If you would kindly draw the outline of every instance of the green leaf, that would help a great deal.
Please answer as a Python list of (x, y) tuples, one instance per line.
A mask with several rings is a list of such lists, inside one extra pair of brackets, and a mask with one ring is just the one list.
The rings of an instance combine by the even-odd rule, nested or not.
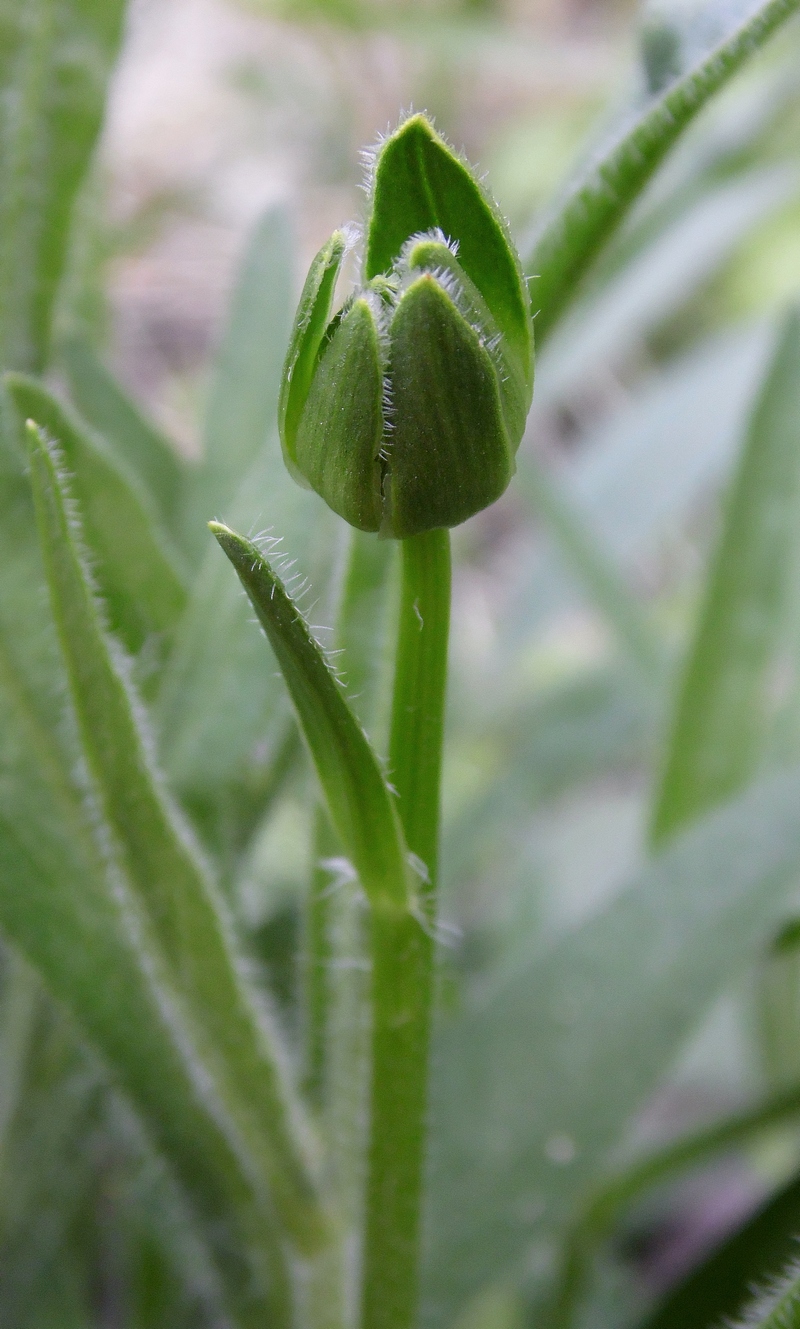
[(163, 526), (172, 531), (185, 480), (185, 469), (172, 445), (151, 423), (144, 418), (97, 356), (88, 342), (72, 336), (58, 346), (58, 360), (65, 373), (72, 398), (82, 417), (106, 442), (120, 460), (135, 473), (157, 510)]
[(641, 341), (677, 314), (722, 267), (747, 235), (798, 194), (798, 175), (792, 166), (783, 165), (753, 168), (704, 191), (700, 198), (685, 205), (634, 254), (625, 252), (604, 282), (601, 278), (570, 311), (548, 340), (537, 362), (536, 412), (546, 410), (583, 388), (588, 379), (623, 363)]
[(614, 632), (619, 645), (642, 677), (650, 686), (660, 679), (664, 663), (664, 650), (647, 616), (646, 610), (637, 600), (602, 543), (555, 479), (550, 476), (531, 450), (519, 460), (516, 490), (542, 518), (557, 548), (588, 600)]
[[(43, 977), (51, 991), (71, 1010), (144, 1123), (153, 1142), (182, 1181), (197, 1217), (206, 1223), (229, 1290), (253, 1278), (253, 1309), (279, 1311), (264, 1287), (263, 1248), (269, 1249), (269, 1232), (241, 1160), (234, 1131), (217, 1104), (209, 1100), (207, 1079), (197, 1061), (188, 1056), (180, 1017), (116, 880), (96, 845), (82, 790), (71, 783), (70, 768), (55, 739), (56, 729), (43, 722), (41, 698), (31, 697), (6, 640), (8, 600), (0, 608), (3, 620), (0, 636), (0, 770), (0, 923)], [(238, 1255), (212, 1234), (222, 1212), (238, 1233), (242, 1248)]]
[(5, 385), (22, 421), (31, 418), (51, 437), (59, 440), (84, 517), (86, 540), (95, 558), (95, 574), (108, 609), (111, 628), (119, 633), (127, 649), (136, 654), (148, 640), (171, 634), (185, 606), (187, 592), (168, 538), (159, 528), (147, 495), (133, 474), (118, 461), (100, 438), (93, 435), (37, 381), (18, 375), (7, 375)]
[[(796, 1256), (797, 1234), (800, 1229), (800, 1180), (794, 1179), (763, 1207), (742, 1227), (672, 1291), (644, 1322), (643, 1329), (670, 1329), (679, 1324), (682, 1329), (704, 1329), (742, 1314), (750, 1303), (754, 1288), (771, 1286), (788, 1261)], [(800, 1291), (795, 1280), (789, 1288), (781, 1286), (760, 1310), (757, 1302), (748, 1315), (746, 1324), (765, 1329), (786, 1329), (800, 1322)]]
[(121, 0), (27, 0), (3, 5), (0, 28), (0, 228), (0, 367), (39, 371), (48, 359), (52, 308), (65, 264), (74, 199), (92, 152), (102, 121), (106, 83), (119, 46), (125, 7)]
[(762, 752), (767, 725), (768, 673), (780, 637), (797, 545), (797, 524), (800, 513), (800, 312), (789, 314), (780, 334), (774, 358), (749, 423), (743, 454), (729, 495), (723, 530), (710, 572), (703, 609), (687, 661), (652, 824), (652, 839), (660, 842), (682, 824), (739, 790), (753, 774)]
[(790, 1089), (758, 1103), (754, 1108), (723, 1119), (688, 1136), (683, 1136), (602, 1179), (584, 1204), (583, 1210), (568, 1237), (561, 1262), (561, 1274), (558, 1290), (559, 1323), (570, 1324), (580, 1301), (597, 1245), (610, 1235), (614, 1224), (625, 1210), (654, 1187), (673, 1180), (688, 1169), (706, 1166), (720, 1155), (739, 1147), (757, 1144), (771, 1133), (795, 1124), (800, 1113), (800, 1093), (796, 1081)]
[(293, 280), (293, 252), (287, 217), (282, 210), (268, 212), (251, 236), (238, 273), (226, 327), (217, 357), (205, 424), (201, 464), (188, 480), (182, 520), (186, 547), (194, 559), (206, 549), (208, 519), (223, 515), (234, 500), (252, 463), (266, 446), (276, 418), (285, 348), (289, 337), (294, 297)]
[[(589, 537), (620, 565), (634, 569), (658, 550), (663, 536), (686, 517), (712, 486), (718, 486), (728, 469), (774, 345), (774, 327), (758, 324), (748, 329), (713, 337), (676, 361), (639, 392), (630, 403), (585, 437), (579, 460), (562, 471), (561, 482), (575, 519), (587, 522)], [(556, 606), (561, 607), (571, 592), (564, 576), (566, 559), (556, 550), (523, 572), (518, 591), (507, 615), (505, 632), (513, 643), (525, 639)], [(521, 496), (528, 494), (524, 452), (520, 458)], [(576, 561), (570, 558), (573, 585)]]
[[(35, 533), (35, 520), (28, 481), (8, 466), (0, 490), (0, 561), (3, 567), (0, 620), (0, 926), (42, 976), (50, 991), (72, 1011), (84, 1035), (99, 1051), (115, 1082), (132, 1104), (156, 1148), (182, 1182), (196, 1217), (203, 1222), (239, 1323), (257, 1325), (273, 1312), (281, 1323), (281, 1281), (269, 1267), (275, 1245), (263, 1195), (256, 1194), (238, 1133), (216, 1097), (210, 1097), (209, 1076), (192, 1049), (181, 1012), (157, 952), (145, 935), (128, 886), (108, 856), (108, 836), (98, 828), (96, 803), (87, 799), (83, 758), (76, 740), (74, 716), (65, 702), (66, 688)], [(0, 462), (7, 463), (12, 443), (0, 431)], [(227, 1231), (220, 1231), (220, 1215), (225, 1214)]]
[(85, 758), (112, 841), (112, 850), (130, 884), (174, 990), (178, 995), (197, 1050), (216, 1092), (246, 1143), (251, 1165), (268, 1190), (286, 1232), (302, 1250), (313, 1250), (323, 1237), (324, 1225), (306, 1152), (308, 1147), (275, 1032), (261, 1019), (233, 948), (231, 933), (211, 881), (159, 781), (124, 667), (105, 633), (79, 549), (80, 531), (68, 514), (54, 446), (31, 424), (27, 430), (38, 528), (49, 589)]
[(434, 1051), (430, 1205), (428, 1213), (428, 1300), (433, 1314), (450, 1314), (479, 1286), (511, 1270), (533, 1243), (550, 1240), (596, 1176), (629, 1117), (643, 1104), (717, 993), (754, 956), (781, 916), (800, 867), (800, 772), (795, 770), (763, 781), (724, 808), (705, 817), (674, 843), (607, 907), (555, 944), (545, 956), (515, 970), (483, 1004), (464, 1012), (441, 1030)]
[(769, 0), (759, 5), (710, 53), (669, 86), (626, 125), (609, 147), (593, 159), (538, 229), (525, 269), (538, 277), (533, 293), (537, 339), (541, 344), (578, 290), (581, 277), (622, 221), (673, 145), (705, 104), (743, 66), (753, 53), (799, 8), (800, 0)]
[[(486, 744), (486, 779), (444, 824), (442, 860), (446, 896), (482, 874), (496, 876), (499, 862), (509, 866), (517, 843), (528, 834), (531, 812), (575, 789), (616, 772), (643, 768), (654, 744), (658, 718), (651, 694), (626, 666), (594, 668), (523, 699), (494, 717), (491, 729), (478, 731), (478, 740)], [(530, 892), (530, 860), (525, 855), (520, 874), (520, 890)], [(468, 694), (463, 703), (472, 714), (476, 704)]]
[(210, 528), (233, 565), (255, 609), (277, 659), (288, 688), (328, 806), (331, 821), (373, 907), (405, 914), (411, 902), (410, 877), (396, 808), (379, 763), (353, 713), (349, 710), (335, 675), (297, 607), (257, 546), (218, 523), (210, 523)]

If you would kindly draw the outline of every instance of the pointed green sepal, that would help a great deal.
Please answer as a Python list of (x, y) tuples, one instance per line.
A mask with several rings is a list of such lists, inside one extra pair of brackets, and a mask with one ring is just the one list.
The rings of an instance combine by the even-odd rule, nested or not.
[(532, 395), (532, 379), (527, 381), (517, 358), (509, 353), (509, 347), (480, 292), (464, 271), (454, 247), (449, 246), (440, 234), (412, 239), (404, 248), (398, 265), (400, 272), (432, 272), (450, 295), (456, 306), (476, 333), (495, 364), (506, 427), (515, 453), (523, 436)]
[(387, 507), (383, 528), (386, 534), (402, 538), (440, 527), (454, 527), (496, 500), (505, 490), (515, 467), (504, 423), (497, 374), (489, 352), (433, 274), (426, 273), (417, 278), (400, 299), (391, 327), (392, 363), (393, 429), (389, 436)]
[(472, 172), (436, 132), (423, 114), (412, 115), (381, 146), (376, 157), (372, 186), (372, 207), (367, 238), (365, 273), (368, 280), (396, 264), (409, 237), (439, 229), (448, 240), (457, 243), (460, 266), (481, 293), (518, 364), (527, 385), (532, 385), (533, 339), (529, 295), (517, 253), (499, 211)]
[(284, 458), (288, 469), (295, 479), (308, 487), (308, 481), (296, 464), (295, 453), (297, 430), (327, 332), (336, 281), (347, 246), (346, 238), (341, 231), (336, 231), (317, 254), (308, 273), (298, 307), (283, 371), (278, 414), (279, 429)]
[(295, 455), (296, 463), (310, 485), (323, 497), (330, 507), (352, 525), (366, 531), (377, 531), (381, 524), (381, 453), (384, 424), (383, 416), (384, 372), (377, 318), (377, 297), (357, 297), (337, 324), (319, 360), (297, 430)]

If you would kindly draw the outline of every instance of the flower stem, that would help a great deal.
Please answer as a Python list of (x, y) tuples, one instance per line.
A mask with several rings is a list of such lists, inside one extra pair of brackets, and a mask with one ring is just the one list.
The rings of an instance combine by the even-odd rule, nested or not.
[(402, 545), (402, 589), (391, 728), (389, 762), (407, 845), (424, 875), (418, 909), (414, 913), (379, 907), (372, 914), (372, 1075), (362, 1297), (362, 1329), (410, 1329), (416, 1314), (421, 1203), (426, 1127), (429, 1043), (433, 985), (435, 894), (438, 853), (441, 769), (450, 602), (450, 544), (447, 530), (436, 530), (405, 540)]

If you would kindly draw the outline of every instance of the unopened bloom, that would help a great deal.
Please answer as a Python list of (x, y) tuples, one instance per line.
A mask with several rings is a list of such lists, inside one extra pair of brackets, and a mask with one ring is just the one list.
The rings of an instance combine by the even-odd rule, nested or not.
[(382, 144), (375, 161), (361, 285), (332, 318), (336, 282), (347, 247), (344, 232), (335, 232), (313, 261), (300, 301), (284, 371), (279, 420), (284, 457), (294, 477), (316, 490), (336, 512), (357, 528), (402, 538), (435, 528), (455, 526), (496, 500), (509, 484), (531, 399), (533, 382), (533, 337), (527, 288), (515, 250), (496, 207), (470, 171), (420, 115), (414, 115)]

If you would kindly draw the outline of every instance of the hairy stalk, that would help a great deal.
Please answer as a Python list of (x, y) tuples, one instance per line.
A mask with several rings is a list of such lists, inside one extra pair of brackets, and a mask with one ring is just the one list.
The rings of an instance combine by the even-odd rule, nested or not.
[(450, 544), (447, 530), (435, 530), (405, 540), (402, 545), (402, 589), (390, 742), (390, 769), (407, 844), (423, 880), (416, 913), (377, 906), (372, 912), (372, 1075), (362, 1300), (362, 1329), (408, 1329), (415, 1319), (433, 975), (435, 903), (439, 826), (440, 786), (450, 600)]
[[(362, 960), (367, 963), (367, 945), (357, 940), (361, 919), (351, 920), (348, 915), (364, 913), (359, 892), (336, 880), (335, 860), (343, 858), (344, 850), (322, 805), (317, 810), (314, 823), (312, 876), (306, 910), (303, 964), (303, 993), (305, 1009), (305, 1070), (307, 1090), (319, 1107), (329, 1096), (330, 1069), (326, 1064), (335, 1056), (331, 1023), (340, 987), (349, 985)], [(384, 673), (382, 656), (392, 597), (389, 584), (394, 561), (395, 542), (378, 539), (373, 535), (351, 530), (336, 618), (334, 645), (344, 673), (349, 704), (379, 751), (384, 750), (384, 741), (375, 741), (375, 733), (385, 729)], [(348, 1105), (353, 1103), (353, 1086), (348, 1085), (345, 1092)], [(356, 979), (360, 999), (364, 975)], [(345, 952), (340, 955), (336, 937), (344, 944)], [(348, 1012), (352, 1015), (353, 1001), (345, 999)], [(348, 1033), (346, 1040), (349, 1046), (353, 1041)]]

